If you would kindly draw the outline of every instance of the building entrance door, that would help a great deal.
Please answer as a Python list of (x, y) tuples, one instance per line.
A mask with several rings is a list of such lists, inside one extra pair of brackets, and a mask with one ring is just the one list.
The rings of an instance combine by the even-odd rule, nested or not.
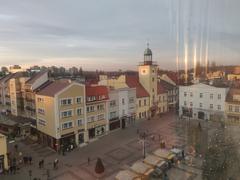
[(91, 139), (95, 137), (95, 128), (91, 128), (93, 129), (89, 129), (89, 139)]
[(1, 175), (4, 171), (4, 156), (2, 154), (0, 157), (0, 173)]

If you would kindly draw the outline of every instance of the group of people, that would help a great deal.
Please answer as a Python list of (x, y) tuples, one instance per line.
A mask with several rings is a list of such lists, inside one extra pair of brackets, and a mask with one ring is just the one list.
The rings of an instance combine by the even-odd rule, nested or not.
[(32, 163), (32, 156), (25, 156), (24, 155), (23, 160), (24, 165), (29, 164), (31, 165)]

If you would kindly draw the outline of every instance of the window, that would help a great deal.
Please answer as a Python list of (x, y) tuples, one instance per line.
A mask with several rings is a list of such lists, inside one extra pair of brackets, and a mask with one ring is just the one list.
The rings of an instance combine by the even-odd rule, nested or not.
[(193, 103), (191, 101), (190, 104), (191, 108), (193, 105)]
[(213, 104), (210, 104), (210, 109), (213, 109)]
[(184, 106), (188, 105), (187, 104), (186, 100), (185, 102), (184, 100)]
[(63, 123), (62, 124), (62, 129), (68, 129), (73, 127), (73, 122), (71, 121)]
[(152, 78), (152, 82), (154, 82), (154, 78)]
[(95, 101), (96, 99), (96, 97), (94, 96), (91, 96), (87, 97), (87, 100), (90, 101)]
[(161, 96), (159, 96), (159, 102), (161, 102)]
[(229, 105), (229, 111), (232, 112), (232, 105)]
[(104, 120), (105, 118), (104, 114), (100, 114), (99, 116), (98, 114), (98, 120)]
[(116, 118), (117, 114), (116, 110), (115, 112), (110, 112), (110, 119)]
[(218, 94), (218, 99), (221, 99), (221, 94)]
[(116, 106), (116, 100), (112, 100), (111, 102), (110, 100), (110, 107), (112, 107)]
[(129, 103), (134, 103), (134, 97), (130, 97), (129, 99)]
[(65, 110), (67, 111), (62, 111), (61, 114), (62, 119), (63, 118), (72, 117), (73, 115), (73, 110)]
[(202, 103), (200, 103), (199, 106), (201, 109), (203, 107)]
[(210, 99), (213, 99), (213, 94), (210, 94)]
[(83, 113), (81, 108), (77, 108), (76, 110), (76, 114), (79, 116), (83, 114), (81, 113)]
[(221, 110), (221, 105), (219, 105), (217, 106), (218, 110)]
[(37, 98), (37, 101), (40, 102), (44, 102), (44, 99), (42, 98)]
[(38, 108), (38, 113), (44, 115), (45, 113), (44, 109), (40, 108)]
[(42, 126), (46, 126), (46, 121), (42, 119), (38, 119), (38, 124)]
[(87, 112), (89, 113), (90, 112), (94, 112), (94, 106), (87, 106)]
[(122, 110), (122, 115), (125, 115), (125, 110)]
[(235, 112), (239, 112), (239, 106), (235, 106)]
[(94, 116), (91, 116), (87, 118), (88, 123), (93, 122), (94, 122), (95, 118)]
[(97, 104), (97, 109), (100, 110), (104, 110), (104, 105), (102, 104), (98, 105)]
[(184, 92), (184, 97), (188, 96), (187, 95), (187, 92)]
[(144, 99), (144, 106), (148, 105), (147, 104), (146, 99)]
[(193, 97), (193, 93), (191, 91), (190, 93), (190, 97)]
[(84, 120), (82, 119), (78, 119), (77, 122), (77, 126), (81, 126), (84, 125)]
[(141, 107), (141, 100), (139, 100), (139, 107)]
[(165, 101), (165, 97), (163, 95), (163, 103)]
[(203, 93), (200, 93), (200, 98), (203, 98)]
[(66, 99), (61, 99), (60, 102), (61, 105), (71, 105), (72, 103), (72, 98), (68, 98)]
[(123, 97), (122, 99), (122, 103), (124, 106), (125, 102), (125, 99)]
[(152, 92), (154, 92), (154, 88), (153, 87)]
[(77, 97), (76, 99), (76, 103), (79, 104), (83, 103), (82, 102), (82, 97)]

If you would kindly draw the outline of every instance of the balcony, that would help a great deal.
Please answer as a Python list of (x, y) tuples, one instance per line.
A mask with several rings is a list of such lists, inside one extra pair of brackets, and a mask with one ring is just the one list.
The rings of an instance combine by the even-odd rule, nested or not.
[(144, 61), (146, 62), (141, 62), (140, 61), (139, 66), (146, 65), (152, 65), (157, 66), (158, 65), (156, 61)]

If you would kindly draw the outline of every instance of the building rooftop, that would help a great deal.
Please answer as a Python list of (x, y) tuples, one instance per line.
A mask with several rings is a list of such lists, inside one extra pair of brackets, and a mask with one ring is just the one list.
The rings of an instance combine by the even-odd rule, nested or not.
[(52, 82), (48, 84), (36, 93), (39, 95), (54, 97), (55, 93), (56, 94), (71, 84), (71, 81), (67, 79), (60, 79), (62, 80), (57, 80)]
[(32, 84), (37, 81), (40, 77), (46, 73), (48, 73), (48, 71), (46, 70), (42, 71), (39, 72), (34, 74), (30, 79), (26, 81), (26, 84)]
[(167, 93), (167, 91), (164, 87), (163, 84), (162, 84), (159, 82), (158, 81), (157, 88), (157, 94), (160, 94)]
[(109, 98), (108, 95), (108, 90), (107, 86), (88, 86), (88, 85), (84, 88), (86, 88), (86, 97), (90, 97), (94, 96), (95, 98), (95, 100), (88, 100), (88, 98), (86, 99), (88, 103), (89, 102), (96, 101), (105, 100)]
[(138, 98), (145, 97), (149, 97), (149, 94), (144, 87), (140, 84), (139, 79), (139, 77), (134, 75), (126, 75), (126, 84), (131, 88), (136, 88), (136, 97)]
[(240, 101), (234, 100), (233, 96), (236, 95), (240, 95), (240, 89), (238, 88), (230, 88), (230, 90), (229, 90), (226, 98), (226, 102), (237, 103), (235, 104), (240, 104)]

